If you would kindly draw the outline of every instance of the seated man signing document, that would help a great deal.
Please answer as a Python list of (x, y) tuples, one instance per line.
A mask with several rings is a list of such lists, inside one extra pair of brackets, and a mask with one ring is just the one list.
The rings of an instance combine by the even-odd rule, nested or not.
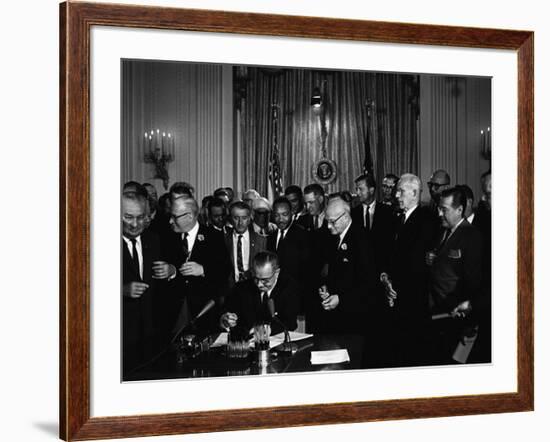
[[(272, 334), (280, 333), (283, 329), (281, 323), (289, 330), (295, 330), (297, 326), (296, 318), (298, 313), (299, 297), (297, 285), (290, 277), (280, 270), (277, 255), (271, 252), (260, 252), (253, 258), (253, 266), (254, 278), (236, 284), (233, 291), (226, 301), (224, 308), (225, 312), (220, 317), (220, 326), (227, 330), (236, 326), (249, 330), (257, 323), (271, 323)], [(278, 320), (272, 320), (275, 315)]]

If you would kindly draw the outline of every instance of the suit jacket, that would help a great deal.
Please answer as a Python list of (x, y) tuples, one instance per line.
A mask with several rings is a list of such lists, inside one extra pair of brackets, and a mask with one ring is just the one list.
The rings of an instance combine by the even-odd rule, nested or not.
[[(374, 249), (374, 257), (377, 273), (380, 273), (381, 269), (386, 268), (389, 262), (391, 252), (391, 248), (395, 234), (396, 220), (392, 207), (376, 201), (374, 215), (370, 229), (365, 229)], [(364, 226), (363, 205), (361, 204), (351, 210), (352, 220), (358, 225)]]
[[(181, 233), (173, 233), (163, 246), (163, 253), (166, 261), (176, 266), (176, 277), (168, 283), (170, 292), (164, 297), (166, 302), (164, 311), (166, 322), (174, 324), (178, 314), (181, 310), (184, 299), (187, 305), (189, 317), (193, 317), (212, 299), (217, 300), (223, 295), (223, 291), (231, 266), (222, 236), (213, 233), (207, 227), (200, 225), (192, 250), (188, 258), (183, 253)], [(201, 264), (204, 270), (204, 276), (182, 276), (178, 270), (185, 261)]]
[[(267, 238), (255, 232), (251, 229), (249, 229), (249, 237), (250, 245), (248, 265), (248, 269), (244, 274), (244, 279), (248, 279), (252, 278), (252, 263), (254, 258), (258, 253), (266, 250), (266, 246)], [(224, 239), (231, 265), (231, 271), (228, 280), (228, 287), (231, 289), (235, 284), (235, 280), (236, 260), (234, 254), (234, 236), (232, 232), (225, 235)]]
[(300, 224), (292, 223), (288, 229), (284, 239), (280, 240), (278, 248), (276, 247), (277, 243), (278, 230), (271, 233), (267, 239), (267, 250), (274, 252), (278, 255), (280, 266), (283, 271), (289, 275), (304, 289), (309, 282), (311, 263), (311, 243), (309, 234)]
[(439, 223), (428, 207), (418, 206), (410, 215), (405, 223), (397, 225), (389, 262), (386, 270), (398, 295), (395, 304), (394, 310), (400, 320), (417, 322), (422, 319), (427, 320), (429, 316), (428, 287), (428, 268), (425, 261), (427, 253), (434, 248), (435, 238)]
[(339, 236), (333, 236), (330, 245), (330, 258), (328, 262), (328, 273), (326, 279), (327, 288), (330, 294), (337, 294), (339, 298), (339, 303), (335, 310), (329, 311), (322, 310), (319, 330), (323, 332), (340, 333), (365, 333), (370, 323), (370, 319), (376, 317), (377, 303), (377, 297), (375, 291), (375, 286), (372, 247), (362, 226), (353, 221), (339, 247)]
[(475, 304), (480, 297), (482, 277), (482, 236), (478, 229), (474, 227), (464, 220), (440, 248), (430, 270), (430, 299), (433, 311), (437, 313), (442, 312), (449, 312), (462, 302), (469, 299)]
[[(304, 229), (310, 233), (311, 249), (311, 272), (314, 278), (319, 278), (327, 275), (322, 272), (328, 262), (330, 253), (330, 245), (332, 240), (332, 236), (329, 230), (327, 222), (325, 218), (321, 227), (316, 229), (313, 224), (313, 215), (307, 214), (300, 217), (295, 223), (304, 227)], [(318, 284), (315, 284), (318, 288)]]
[[(257, 322), (268, 321), (271, 319), (266, 306), (262, 305), (260, 292), (252, 279), (239, 282), (235, 286), (230, 296), (227, 298), (224, 311), (236, 313), (238, 317), (237, 325), (248, 330), (254, 326)], [(274, 302), (275, 313), (281, 322), (291, 331), (297, 329), (297, 321), (299, 288), (293, 279), (288, 275), (281, 271), (276, 284), (271, 293), (270, 297)], [(276, 334), (284, 330), (276, 321), (271, 321), (272, 334)]]
[(123, 374), (132, 368), (152, 356), (152, 351), (154, 332), (153, 304), (157, 285), (152, 276), (152, 262), (158, 260), (160, 256), (160, 245), (158, 237), (155, 233), (146, 230), (141, 235), (143, 266), (143, 280), (133, 265), (132, 258), (125, 241), (121, 238), (122, 256), (122, 278), (123, 284), (142, 281), (150, 285), (140, 298), (131, 298), (123, 296), (122, 309), (122, 334)]

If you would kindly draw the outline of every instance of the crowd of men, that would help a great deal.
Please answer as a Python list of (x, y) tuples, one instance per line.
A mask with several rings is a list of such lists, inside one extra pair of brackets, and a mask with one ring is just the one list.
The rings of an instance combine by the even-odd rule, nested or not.
[(489, 362), (491, 355), (491, 176), (489, 171), (481, 177), (483, 193), (476, 205), (471, 188), (466, 185), (450, 186), (450, 175), (442, 169), (433, 173), (428, 183), (430, 204), (421, 203), (421, 180), (413, 174), (385, 176), (379, 193), (376, 181), (370, 173), (355, 178), (355, 195), (348, 191), (327, 195), (320, 184), (310, 184), (303, 188), (293, 185), (271, 203), (254, 189), (246, 190), (239, 199), (231, 188), (219, 188), (198, 203), (193, 185), (178, 181), (160, 199), (151, 183), (126, 182), (122, 193), (123, 316), (123, 371), (127, 372), (138, 366), (175, 339), (181, 331), (192, 325), (199, 334), (238, 328), (248, 330), (259, 322), (271, 322), (272, 333), (299, 328), (310, 333), (359, 334), (365, 337), (363, 367), (414, 366), (463, 362)]

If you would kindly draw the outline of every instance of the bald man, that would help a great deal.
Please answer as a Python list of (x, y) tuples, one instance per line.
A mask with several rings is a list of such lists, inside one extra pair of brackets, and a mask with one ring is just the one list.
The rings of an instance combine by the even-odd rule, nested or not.
[(434, 171), (431, 176), (427, 183), (429, 192), (431, 197), (431, 205), (433, 209), (436, 213), (441, 192), (450, 187), (450, 177), (447, 171), (440, 169)]
[(331, 235), (331, 240), (328, 246), (328, 271), (326, 282), (319, 289), (319, 302), (322, 312), (318, 331), (332, 333), (353, 333), (366, 334), (373, 324), (373, 320), (376, 316), (376, 297), (374, 291), (374, 266), (372, 256), (372, 249), (362, 226), (352, 221), (349, 204), (341, 199), (334, 199), (328, 202), (325, 219)]

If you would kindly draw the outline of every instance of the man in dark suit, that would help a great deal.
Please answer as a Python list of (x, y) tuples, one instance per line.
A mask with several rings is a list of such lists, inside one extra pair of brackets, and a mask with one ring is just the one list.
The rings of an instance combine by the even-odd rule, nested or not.
[[(207, 227), (198, 224), (199, 209), (197, 202), (193, 198), (179, 197), (172, 202), (170, 223), (174, 234), (163, 246), (163, 252), (168, 262), (176, 267), (176, 276), (170, 280), (170, 290), (165, 299), (163, 311), (168, 334), (183, 327), (211, 300), (219, 301), (223, 293), (223, 288), (227, 280), (230, 269), (230, 264), (223, 237), (210, 232)], [(211, 324), (206, 316), (201, 321), (205, 329)]]
[(352, 221), (349, 205), (343, 199), (333, 199), (328, 204), (326, 214), (326, 220), (332, 236), (329, 248), (328, 273), (326, 279), (326, 283), (319, 288), (319, 303), (322, 309), (321, 320), (319, 324), (319, 331), (329, 333), (353, 333), (368, 334), (374, 328), (374, 321), (376, 317), (376, 296), (374, 290), (374, 272), (372, 256), (372, 249), (369, 244), (363, 228)]
[(329, 248), (331, 237), (325, 217), (326, 198), (323, 188), (317, 183), (307, 185), (304, 189), (304, 201), (307, 214), (300, 217), (296, 222), (307, 230), (310, 234), (312, 245), (312, 250), (311, 254), (312, 258), (311, 263), (312, 274), (317, 276), (326, 277), (326, 264), (328, 260)]
[(430, 208), (420, 206), (422, 184), (417, 176), (410, 174), (403, 174), (398, 182), (396, 195), (402, 214), (398, 220), (390, 257), (386, 269), (379, 275), (386, 292), (388, 307), (385, 318), (384, 335), (388, 337), (387, 347), (393, 351), (387, 355), (389, 364), (403, 366), (424, 365), (428, 356), (430, 315), (428, 295), (428, 270), (425, 259), (426, 253), (432, 249), (437, 228), (437, 223)]
[[(153, 232), (145, 229), (147, 221), (146, 196), (133, 192), (127, 192), (122, 195), (122, 292), (123, 296), (122, 311), (122, 345), (123, 375), (152, 356), (154, 335), (153, 299), (156, 295), (153, 268), (153, 263), (160, 264), (160, 246), (158, 236)], [(167, 266), (161, 276), (168, 277), (169, 271)]]
[[(220, 318), (220, 324), (222, 328), (229, 329), (238, 326), (248, 331), (257, 323), (271, 323), (271, 334), (276, 334), (284, 330), (279, 322), (280, 320), (289, 331), (296, 330), (297, 324), (296, 320), (298, 309), (298, 287), (290, 276), (281, 271), (276, 254), (269, 252), (260, 252), (255, 257), (253, 261), (254, 278), (237, 283), (232, 293), (227, 299), (225, 305), (225, 311)], [(272, 311), (279, 320), (272, 320)], [(268, 307), (271, 302), (273, 307)]]
[(278, 197), (273, 204), (273, 219), (277, 229), (268, 236), (267, 241), (267, 250), (277, 254), (279, 263), (282, 271), (292, 277), (299, 286), (299, 306), (300, 314), (302, 314), (307, 310), (305, 305), (310, 299), (313, 292), (312, 282), (311, 243), (310, 234), (300, 225), (292, 221), (292, 214), (291, 205), (286, 197)]
[(352, 209), (351, 213), (353, 221), (364, 228), (365, 232), (374, 248), (374, 256), (376, 269), (378, 274), (387, 266), (395, 229), (395, 217), (392, 208), (382, 203), (376, 201), (376, 182), (372, 174), (363, 174), (355, 179), (356, 191), (361, 203), (360, 205)]
[(233, 232), (225, 234), (225, 242), (232, 266), (232, 270), (229, 276), (229, 281), (228, 288), (232, 289), (236, 282), (251, 279), (253, 275), (252, 268), (252, 263), (254, 258), (258, 253), (266, 250), (266, 237), (259, 235), (250, 228), (251, 220), (251, 208), (245, 203), (241, 201), (237, 201), (232, 203), (229, 210), (230, 214), (230, 219), (233, 226)]
[(290, 185), (285, 189), (284, 196), (287, 198), (291, 205), (292, 211), (292, 218), (293, 222), (297, 221), (301, 217), (307, 214), (307, 211), (305, 211), (303, 194), (302, 190), (299, 186), (295, 185)]
[(466, 197), (462, 189), (456, 187), (442, 191), (439, 203), (439, 212), (444, 233), (433, 256), (428, 261), (430, 268), (430, 303), (433, 314), (450, 314), (451, 318), (434, 322), (432, 363), (452, 363), (453, 352), (464, 335), (468, 335), (475, 324), (475, 311), (480, 300), (482, 281), (482, 238), (481, 233), (464, 219), (464, 210), (466, 206)]
[(227, 234), (231, 232), (232, 228), (229, 223), (228, 216), (227, 203), (222, 199), (218, 197), (214, 197), (208, 204), (208, 225), (210, 229), (213, 233), (217, 233), (223, 237)]

